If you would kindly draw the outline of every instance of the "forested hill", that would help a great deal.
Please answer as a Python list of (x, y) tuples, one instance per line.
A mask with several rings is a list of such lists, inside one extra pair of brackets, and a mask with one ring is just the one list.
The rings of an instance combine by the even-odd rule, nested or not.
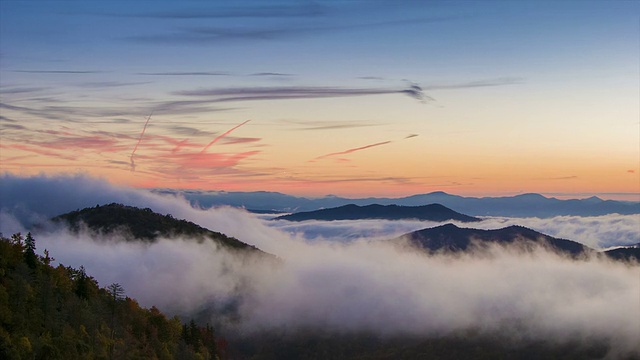
[(69, 225), (72, 230), (78, 231), (84, 223), (91, 230), (105, 234), (117, 232), (122, 232), (132, 240), (139, 240), (152, 242), (161, 237), (176, 237), (180, 236), (197, 239), (207, 238), (229, 248), (260, 251), (257, 248), (221, 233), (209, 230), (186, 220), (175, 219), (172, 215), (162, 215), (154, 212), (149, 208), (142, 209), (115, 203), (73, 211), (53, 218), (53, 222), (64, 222)]
[(12, 360), (27, 359), (217, 359), (224, 354), (225, 342), (217, 340), (210, 326), (199, 327), (194, 321), (184, 325), (177, 317), (168, 318), (156, 308), (146, 309), (139, 306), (136, 300), (125, 296), (125, 289), (116, 283), (103, 287), (81, 267), (77, 269), (60, 265), (56, 267), (51, 266), (52, 259), (46, 251), (44, 257), (35, 254), (36, 240), (29, 234), (25, 237), (15, 233), (10, 239), (0, 236), (0, 359)]
[(305, 212), (300, 212), (275, 218), (275, 220), (303, 221), (306, 220), (322, 220), (326, 221), (339, 220), (383, 219), (388, 220), (414, 219), (418, 220), (435, 221), (439, 222), (450, 220), (455, 220), (463, 222), (473, 222), (480, 221), (481, 219), (469, 216), (459, 213), (440, 204), (433, 204), (417, 206), (380, 205), (376, 204), (361, 206), (351, 204), (338, 207)]
[(440, 226), (420, 230), (406, 234), (399, 238), (392, 241), (400, 242), (408, 240), (411, 244), (431, 252), (438, 251), (448, 251), (453, 252), (464, 251), (476, 244), (488, 243), (505, 244), (510, 244), (524, 241), (544, 245), (558, 252), (574, 256), (596, 251), (592, 249), (574, 241), (555, 238), (522, 226), (510, 226), (505, 228), (490, 230), (486, 230), (467, 228), (461, 228), (451, 224), (447, 224)]

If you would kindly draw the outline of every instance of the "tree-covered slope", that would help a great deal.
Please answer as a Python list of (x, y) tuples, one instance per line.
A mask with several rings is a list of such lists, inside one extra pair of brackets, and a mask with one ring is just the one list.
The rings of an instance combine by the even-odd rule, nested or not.
[(217, 359), (217, 342), (211, 327), (201, 327), (192, 322), (184, 325), (177, 317), (168, 318), (156, 308), (146, 309), (139, 306), (136, 300), (124, 296), (124, 290), (118, 283), (101, 288), (96, 280), (86, 273), (83, 268), (77, 269), (60, 265), (56, 267), (51, 266), (52, 259), (45, 250), (45, 257), (35, 254), (35, 241), (30, 234), (24, 238), (17, 233), (10, 238), (0, 237), (0, 359)]
[(77, 231), (84, 225), (94, 231), (106, 234), (120, 231), (127, 235), (133, 240), (154, 241), (160, 237), (173, 237), (182, 236), (197, 239), (210, 239), (228, 248), (252, 250), (257, 250), (256, 248), (219, 232), (212, 231), (186, 220), (175, 219), (172, 215), (162, 215), (154, 212), (148, 208), (142, 209), (115, 203), (78, 210), (54, 217), (53, 222), (63, 222), (69, 225), (71, 229)]

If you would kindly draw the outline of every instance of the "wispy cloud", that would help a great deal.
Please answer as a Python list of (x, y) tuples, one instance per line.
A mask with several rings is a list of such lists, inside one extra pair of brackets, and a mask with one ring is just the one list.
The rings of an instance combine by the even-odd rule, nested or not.
[(3, 86), (0, 90), (0, 94), (7, 95), (12, 94), (16, 94), (33, 93), (40, 92), (46, 90), (50, 89), (49, 88), (43, 87), (8, 87), (8, 88)]
[(437, 84), (424, 86), (424, 90), (435, 90), (458, 89), (472, 88), (483, 87), (488, 87), (520, 84), (524, 83), (525, 79), (520, 77), (499, 77), (501, 78), (479, 80), (461, 83), (447, 84)]
[(234, 167), (241, 161), (260, 152), (261, 151), (252, 151), (228, 154), (218, 153), (183, 153), (164, 156), (162, 158), (164, 161), (169, 160), (180, 168), (181, 172), (182, 170), (193, 171), (199, 169), (228, 168)]
[(23, 130), (27, 129), (25, 126), (17, 124), (11, 123), (6, 123), (8, 124), (3, 123), (1, 124), (0, 125), (0, 129), (5, 130), (9, 129), (16, 130)]
[(105, 71), (87, 70), (12, 70), (12, 72), (23, 73), (47, 74), (90, 74), (105, 73)]
[(123, 87), (127, 86), (142, 85), (150, 83), (148, 82), (126, 82), (106, 81), (100, 82), (86, 82), (75, 85), (84, 88), (98, 88), (96, 89), (104, 88)]
[(281, 121), (286, 124), (296, 126), (290, 130), (298, 131), (304, 131), (327, 130), (334, 130), (355, 128), (379, 126), (384, 124), (379, 123), (375, 123), (360, 121), (306, 121), (286, 120)]
[(296, 76), (293, 74), (284, 73), (270, 72), (260, 72), (258, 73), (253, 73), (248, 75), (250, 76), (254, 76), (259, 77), (263, 76), (272, 77), (287, 77)]
[(338, 31), (363, 30), (385, 27), (392, 27), (433, 23), (451, 20), (451, 17), (418, 18), (359, 23), (347, 23), (312, 25), (301, 25), (297, 23), (255, 26), (253, 28), (245, 27), (202, 27), (183, 29), (170, 33), (130, 36), (124, 39), (140, 43), (159, 44), (199, 44), (238, 41), (259, 41), (308, 36), (312, 36), (322, 33)]
[(224, 144), (226, 145), (239, 144), (254, 143), (258, 142), (262, 140), (262, 138), (246, 137), (230, 137), (226, 136)]
[(34, 142), (34, 144), (44, 148), (53, 149), (68, 152), (71, 150), (95, 150), (101, 152), (115, 152), (123, 150), (124, 146), (121, 144), (119, 145), (117, 139), (97, 136), (66, 136), (46, 141)]
[(419, 100), (433, 100), (432, 98), (424, 94), (421, 88), (415, 84), (403, 89), (393, 88), (355, 88), (333, 87), (292, 86), (284, 87), (255, 87), (233, 88), (221, 88), (190, 90), (174, 92), (175, 95), (195, 97), (211, 97), (211, 102), (253, 101), (260, 100), (310, 99), (315, 98), (347, 97), (356, 96), (403, 94)]
[(173, 20), (204, 19), (267, 18), (299, 18), (316, 17), (324, 15), (328, 12), (328, 7), (312, 2), (307, 2), (302, 4), (282, 5), (230, 6), (226, 5), (213, 8), (209, 7), (195, 7), (191, 9), (174, 9), (170, 11), (152, 11), (144, 13), (114, 13), (104, 14), (110, 16), (152, 18)]
[(6, 145), (4, 144), (0, 144), (0, 148), (13, 149), (21, 150), (27, 152), (50, 157), (63, 159), (68, 160), (76, 160), (77, 157), (62, 153), (45, 149), (38, 146), (34, 146), (25, 144), (10, 144)]
[(225, 72), (212, 72), (204, 71), (202, 72), (152, 72), (154, 73), (144, 72), (136, 73), (137, 75), (154, 76), (228, 76), (232, 74)]

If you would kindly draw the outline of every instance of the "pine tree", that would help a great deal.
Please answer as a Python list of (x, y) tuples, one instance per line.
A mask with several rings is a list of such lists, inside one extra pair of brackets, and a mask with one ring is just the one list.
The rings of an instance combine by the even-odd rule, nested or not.
[(37, 257), (35, 253), (36, 246), (35, 245), (35, 240), (32, 236), (30, 232), (29, 232), (26, 237), (24, 241), (25, 244), (24, 257), (25, 262), (29, 268), (34, 269), (36, 268), (38, 261)]

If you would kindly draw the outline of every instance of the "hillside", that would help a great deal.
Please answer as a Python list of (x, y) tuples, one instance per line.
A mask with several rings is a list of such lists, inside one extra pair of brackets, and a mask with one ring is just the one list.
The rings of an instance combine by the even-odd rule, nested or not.
[(350, 204), (339, 207), (306, 212), (301, 212), (277, 217), (275, 220), (286, 220), (293, 221), (316, 220), (330, 221), (337, 220), (352, 220), (375, 219), (394, 220), (411, 219), (440, 222), (442, 221), (453, 220), (464, 222), (472, 222), (481, 221), (481, 219), (465, 215), (457, 212), (439, 204), (434, 204), (417, 206), (380, 205), (376, 204), (361, 206)]
[(528, 241), (547, 245), (559, 252), (568, 254), (573, 256), (595, 251), (579, 243), (568, 240), (555, 238), (521, 226), (510, 226), (505, 228), (492, 230), (486, 230), (467, 228), (461, 228), (451, 224), (444, 225), (412, 232), (392, 241), (400, 242), (408, 240), (412, 244), (418, 247), (432, 252), (439, 251), (448, 251), (453, 252), (464, 251), (470, 248), (474, 241), (484, 243), (510, 244), (520, 240)]
[(181, 236), (198, 239), (210, 239), (228, 248), (259, 251), (257, 248), (221, 233), (209, 230), (186, 220), (175, 219), (172, 215), (162, 215), (154, 212), (148, 208), (142, 209), (115, 203), (78, 210), (54, 217), (51, 221), (58, 222), (63, 222), (69, 225), (72, 230), (78, 231), (84, 223), (91, 230), (105, 234), (117, 232), (122, 233), (131, 240), (139, 240), (152, 242), (161, 237), (176, 237)]
[(29, 233), (25, 238), (16, 233), (11, 239), (0, 237), (0, 359), (216, 359), (220, 353), (217, 348), (217, 340), (210, 326), (199, 327), (194, 321), (184, 325), (177, 317), (168, 318), (156, 308), (146, 309), (139, 306), (136, 300), (125, 296), (125, 289), (116, 283), (103, 287), (81, 267), (77, 269), (60, 265), (54, 267), (50, 264), (54, 261), (45, 250), (45, 257), (34, 254), (36, 243)]

